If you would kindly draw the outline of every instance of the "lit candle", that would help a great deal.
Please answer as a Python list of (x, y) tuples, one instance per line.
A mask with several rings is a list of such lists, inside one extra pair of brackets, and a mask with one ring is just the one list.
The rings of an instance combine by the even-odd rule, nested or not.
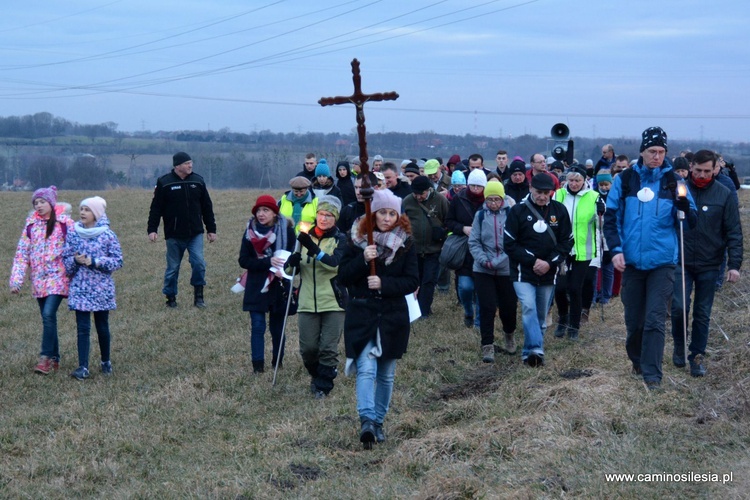
[(679, 198), (683, 198), (687, 197), (687, 189), (686, 185), (684, 181), (679, 181), (677, 185), (677, 193)]
[(302, 222), (299, 223), (299, 228), (300, 232), (307, 233), (308, 233), (311, 227), (311, 223), (302, 221)]

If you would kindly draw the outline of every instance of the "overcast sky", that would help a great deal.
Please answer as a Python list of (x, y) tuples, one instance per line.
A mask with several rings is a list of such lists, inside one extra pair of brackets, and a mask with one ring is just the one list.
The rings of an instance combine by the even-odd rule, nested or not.
[(484, 0), (288, 0), (67, 0), (20, 0), (5, 3), (0, 23), (0, 116), (47, 112), (80, 123), (117, 122), (120, 131), (205, 129), (247, 132), (266, 130), (277, 132), (350, 132), (356, 123), (353, 105), (321, 108), (316, 102), (323, 96), (348, 95), (353, 91), (350, 62), (355, 57), (361, 61), (363, 89), (366, 93), (397, 91), (401, 97), (395, 102), (366, 104), (367, 131), (433, 132), (514, 137), (525, 133), (547, 136), (553, 123), (566, 122), (575, 137), (636, 137), (648, 126), (661, 125), (672, 138), (750, 141), (750, 3), (746, 0)]

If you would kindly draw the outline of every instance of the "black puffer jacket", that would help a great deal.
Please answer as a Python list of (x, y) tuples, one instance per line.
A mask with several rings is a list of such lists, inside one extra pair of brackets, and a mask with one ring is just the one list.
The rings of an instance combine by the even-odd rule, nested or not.
[(409, 315), (405, 295), (415, 291), (419, 285), (419, 277), (417, 256), (411, 237), (406, 241), (406, 247), (399, 250), (391, 264), (387, 265), (380, 258), (376, 259), (376, 273), (381, 279), (381, 293), (368, 289), (367, 280), (370, 270), (370, 265), (364, 261), (363, 249), (350, 242), (339, 265), (339, 281), (349, 289), (349, 300), (346, 310), (344, 329), (345, 345), (347, 358), (356, 359), (370, 340), (375, 338), (378, 327), (380, 330), (382, 351), (382, 359), (400, 359), (407, 349), (410, 330)]
[(743, 236), (737, 203), (731, 191), (714, 179), (706, 188), (699, 188), (695, 185), (690, 177), (688, 183), (689, 189), (697, 208), (697, 225), (691, 229), (688, 224), (684, 224), (684, 240), (685, 262), (686, 267), (696, 273), (719, 270), (723, 260), (725, 247), (728, 253), (727, 269), (740, 270), (743, 258)]
[(165, 239), (176, 238), (191, 238), (204, 232), (204, 222), (207, 233), (216, 233), (216, 226), (211, 199), (207, 190), (204, 180), (199, 174), (192, 173), (183, 180), (173, 171), (159, 178), (156, 185), (149, 213), (147, 230), (148, 234), (157, 232), (162, 217), (164, 221), (164, 231)]
[[(478, 210), (482, 207), (484, 201), (480, 201), (476, 204), (471, 201), (468, 196), (469, 187), (457, 194), (451, 201), (445, 221), (445, 225), (449, 232), (455, 234), (462, 235), (464, 226), (472, 226), (474, 221), (474, 216)], [(462, 267), (456, 271), (458, 275), (467, 276), (473, 276), (473, 258), (470, 252), (467, 251)]]

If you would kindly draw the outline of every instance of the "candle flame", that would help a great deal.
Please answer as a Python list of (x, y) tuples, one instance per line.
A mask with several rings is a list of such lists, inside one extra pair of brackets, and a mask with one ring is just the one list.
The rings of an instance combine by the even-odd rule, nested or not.
[(677, 186), (678, 197), (679, 197), (683, 198), (687, 196), (687, 188), (684, 182), (679, 182)]
[(307, 233), (308, 233), (311, 227), (311, 223), (307, 222), (300, 222), (299, 224), (299, 228), (300, 232)]

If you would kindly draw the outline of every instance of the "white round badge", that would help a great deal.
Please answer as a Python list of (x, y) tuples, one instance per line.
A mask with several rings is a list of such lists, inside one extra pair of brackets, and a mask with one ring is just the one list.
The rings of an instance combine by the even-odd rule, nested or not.
[(702, 209), (702, 211), (706, 212), (708, 211), (708, 207), (707, 206), (703, 206)]
[(637, 194), (637, 198), (642, 202), (648, 202), (652, 201), (654, 197), (654, 193), (650, 188), (646, 187), (645, 187), (640, 190), (639, 190)]
[(538, 220), (535, 224), (534, 222), (533, 229), (538, 233), (544, 233), (547, 229), (547, 225), (544, 221), (540, 220)]

